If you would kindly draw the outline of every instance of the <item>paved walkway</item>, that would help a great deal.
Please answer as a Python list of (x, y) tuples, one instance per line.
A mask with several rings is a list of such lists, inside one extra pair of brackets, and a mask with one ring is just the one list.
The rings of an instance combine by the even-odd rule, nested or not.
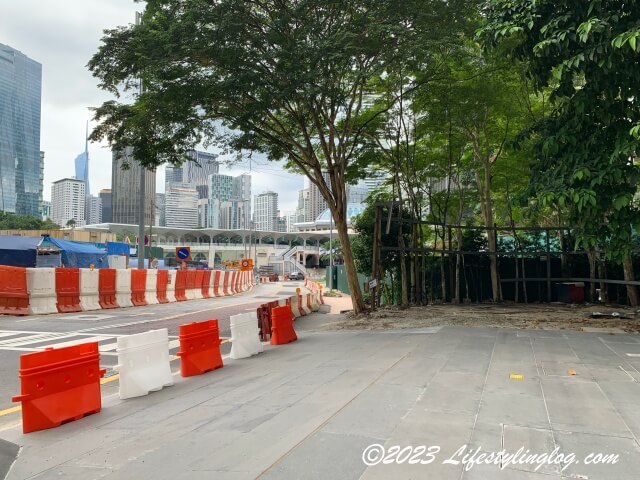
[[(450, 327), (407, 331), (365, 332), (299, 332), (299, 342), (267, 350), (257, 357), (238, 361), (227, 360), (224, 368), (199, 377), (178, 380), (175, 386), (142, 398), (123, 401), (107, 397), (102, 413), (51, 430), (25, 435), (15, 430), (0, 432), (0, 436), (24, 447), (8, 479), (128, 479), (133, 478), (178, 479), (410, 479), (538, 479), (575, 478), (627, 480), (640, 478), (640, 336)], [(453, 455), (465, 446), (472, 451), (515, 453), (521, 447), (533, 454), (574, 454), (576, 459), (561, 472), (562, 465), (544, 463), (535, 474), (536, 464), (512, 464), (501, 470), (496, 466), (478, 465), (465, 472), (462, 455)], [(362, 452), (371, 444), (381, 444), (390, 459), (405, 462), (365, 466)], [(588, 465), (584, 462), (589, 454), (619, 454), (615, 465)], [(414, 448), (396, 456), (393, 445)], [(426, 464), (409, 464), (407, 454)], [(368, 459), (377, 460), (376, 451), (369, 448)], [(430, 458), (428, 447), (440, 447)]]

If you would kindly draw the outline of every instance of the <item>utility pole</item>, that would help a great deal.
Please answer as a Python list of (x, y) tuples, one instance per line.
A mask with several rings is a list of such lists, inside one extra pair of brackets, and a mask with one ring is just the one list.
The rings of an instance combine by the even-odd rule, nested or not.
[[(145, 217), (146, 189), (146, 168), (139, 162), (140, 181), (139, 186), (138, 219), (138, 251), (137, 258), (138, 269), (144, 269), (145, 251)], [(142, 15), (140, 12), (136, 12), (135, 17), (135, 25), (141, 25)], [(139, 90), (140, 96), (143, 92), (143, 81), (141, 77), (140, 80)], [(135, 158), (137, 152), (133, 152)], [(134, 160), (138, 161), (137, 158)]]
[(333, 215), (331, 209), (330, 212), (330, 253), (330, 288), (330, 292), (332, 292), (334, 286), (333, 283), (333, 277), (334, 273), (333, 268), (333, 239), (332, 235), (333, 223)]

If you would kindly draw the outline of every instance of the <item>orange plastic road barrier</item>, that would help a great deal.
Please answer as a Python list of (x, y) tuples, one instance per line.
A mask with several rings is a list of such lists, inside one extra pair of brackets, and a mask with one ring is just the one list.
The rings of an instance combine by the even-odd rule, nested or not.
[(203, 270), (202, 287), (202, 294), (204, 298), (211, 298), (210, 287), (211, 277), (212, 271), (210, 270)]
[(209, 320), (202, 322), (197, 322), (181, 325), (179, 329), (180, 350), (176, 355), (181, 357), (181, 376), (186, 377), (203, 374), (209, 371), (223, 367), (223, 362), (220, 350), (220, 342), (218, 324), (218, 320)]
[(298, 339), (293, 326), (293, 315), (290, 306), (274, 307), (271, 312), (271, 338), (270, 343), (273, 345), (279, 345), (289, 343)]
[(224, 295), (223, 294), (220, 287), (220, 281), (222, 272), (218, 270), (213, 271), (214, 277), (214, 288), (213, 292), (216, 297), (220, 297)]
[(146, 306), (147, 304), (145, 296), (146, 292), (146, 279), (147, 273), (145, 269), (131, 269), (131, 299), (134, 306)]
[(79, 268), (56, 268), (56, 284), (57, 306), (58, 311), (62, 313), (75, 312), (82, 312), (80, 301)]
[(99, 269), (99, 283), (98, 287), (99, 293), (99, 303), (102, 309), (107, 309), (118, 308), (119, 306), (116, 300), (116, 269), (104, 268), (106, 269)]
[(29, 303), (29, 295), (27, 290), (26, 269), (22, 267), (0, 266), (0, 314), (21, 315), (28, 315)]
[(157, 299), (160, 304), (169, 303), (167, 296), (168, 274), (168, 270), (157, 270)]
[(175, 297), (178, 302), (187, 300), (186, 295), (186, 276), (187, 270), (178, 270), (176, 276), (175, 293)]
[(199, 290), (202, 295), (204, 295), (204, 282), (205, 270), (196, 270), (195, 282), (194, 289)]
[(227, 296), (231, 294), (229, 287), (230, 281), (229, 281), (231, 273), (230, 271), (224, 271), (223, 284), (223, 296)]
[(99, 412), (101, 408), (100, 380), (106, 370), (100, 370), (98, 342), (92, 342), (55, 349), (49, 348), (43, 351), (21, 355), (19, 373), (21, 381), (21, 394), (12, 398), (12, 402), (22, 402), (23, 433), (26, 433), (56, 427), (64, 423), (82, 418), (87, 415)]
[(188, 290), (192, 290), (196, 289), (196, 282), (197, 272), (199, 271), (191, 269), (193, 270), (187, 270), (185, 271), (186, 275), (186, 289)]

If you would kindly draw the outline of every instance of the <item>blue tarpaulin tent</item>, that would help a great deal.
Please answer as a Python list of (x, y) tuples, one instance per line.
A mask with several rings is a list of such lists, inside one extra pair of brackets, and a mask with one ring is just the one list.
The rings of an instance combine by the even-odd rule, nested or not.
[(23, 267), (36, 267), (37, 255), (37, 248), (43, 237), (29, 236), (0, 236), (0, 265), (5, 265)]
[(98, 248), (91, 244), (58, 239), (49, 237), (48, 241), (55, 246), (62, 250), (62, 263), (64, 267), (89, 268), (92, 263), (96, 269), (103, 268), (108, 268), (107, 252)]
[(108, 255), (124, 255), (129, 256), (130, 252), (130, 245), (126, 243), (120, 242), (106, 242), (106, 248)]

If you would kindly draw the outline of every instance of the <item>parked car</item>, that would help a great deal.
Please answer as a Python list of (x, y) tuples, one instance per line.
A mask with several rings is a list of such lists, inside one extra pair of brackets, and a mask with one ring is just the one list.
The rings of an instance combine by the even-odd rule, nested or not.
[(289, 280), (304, 280), (304, 276), (302, 272), (297, 271), (289, 274)]

